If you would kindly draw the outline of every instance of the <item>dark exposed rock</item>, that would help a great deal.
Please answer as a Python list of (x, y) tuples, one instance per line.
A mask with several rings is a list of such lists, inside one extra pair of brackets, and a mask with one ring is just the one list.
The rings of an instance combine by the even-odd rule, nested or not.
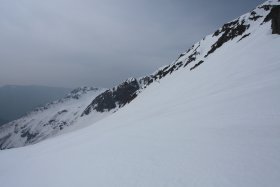
[(239, 20), (234, 20), (234, 21), (224, 24), (222, 28), (216, 31), (213, 35), (214, 36), (218, 36), (222, 33), (229, 32), (227, 31), (231, 29), (234, 28), (234, 26), (236, 26), (239, 22)]
[(27, 140), (26, 141), (30, 143), (31, 143), (31, 139), (32, 140), (40, 133), (32, 133), (28, 130), (23, 132), (22, 131), (21, 137), (27, 137)]
[(197, 48), (200, 46), (198, 46), (191, 55), (189, 55), (188, 59), (184, 66), (185, 67), (190, 63), (196, 60), (196, 56), (200, 54), (200, 53), (197, 52)]
[(166, 76), (166, 75), (170, 74), (175, 71), (179, 69), (179, 68), (183, 66), (183, 62), (181, 61), (180, 61), (175, 64), (173, 64), (166, 66), (162, 69), (158, 70), (155, 74), (148, 76), (145, 77), (139, 80), (139, 82), (141, 85), (145, 85), (143, 86), (144, 88), (149, 85), (155, 81), (159, 80)]
[(210, 50), (205, 57), (206, 57), (215, 51), (225, 43), (233, 39), (238, 36), (241, 36), (249, 27), (249, 25), (246, 25), (244, 19), (240, 24), (238, 19), (234, 21), (226, 24), (222, 27), (223, 28), (216, 31), (213, 36), (218, 36), (222, 33), (223, 33), (222, 36), (219, 37), (218, 41), (214, 44), (212, 45)]
[(64, 113), (65, 113), (69, 112), (67, 110), (64, 110), (60, 111), (56, 114), (60, 115)]
[(47, 122), (50, 124), (56, 122), (54, 119), (52, 119)]
[(254, 11), (252, 11), (250, 16), (249, 19), (250, 20), (256, 21), (257, 20), (260, 18), (264, 17), (263, 16), (257, 15), (258, 14)]
[(151, 81), (152, 77), (150, 76), (146, 76), (141, 78), (140, 77), (139, 84), (143, 86), (143, 88), (146, 88), (147, 84), (148, 86), (150, 81)]
[(10, 138), (12, 134), (7, 134), (7, 135), (1, 138), (0, 139), (0, 150), (3, 150), (8, 148), (10, 147), (5, 146), (6, 141)]
[(153, 77), (155, 80), (158, 80), (164, 77), (168, 74), (170, 74), (174, 71), (178, 69), (182, 64), (182, 63), (178, 64), (173, 64), (169, 66), (167, 66), (163, 69), (158, 71)]
[(272, 7), (272, 5), (263, 5), (258, 8), (263, 9), (266, 11), (270, 10)]
[(280, 34), (280, 5), (276, 6), (274, 6), (271, 10), (270, 12), (264, 20), (264, 22), (272, 21), (271, 22), (272, 34)]
[(181, 53), (183, 54), (180, 54), (176, 61), (178, 60), (185, 55), (185, 53)]
[(249, 33), (242, 36), (242, 38), (237, 42), (239, 42), (250, 35), (252, 33)]
[(106, 91), (101, 94), (95, 98), (92, 102), (85, 110), (82, 114), (82, 116), (87, 115), (93, 110), (95, 110), (99, 112), (104, 112), (105, 110), (109, 111), (117, 107), (117, 106), (121, 107), (133, 100), (137, 95), (136, 93), (139, 89), (140, 88), (138, 82), (134, 77), (133, 79), (124, 82), (118, 86), (112, 89)]
[(189, 69), (192, 70), (194, 69), (203, 63), (205, 61), (200, 60), (202, 61), (200, 61), (191, 68)]

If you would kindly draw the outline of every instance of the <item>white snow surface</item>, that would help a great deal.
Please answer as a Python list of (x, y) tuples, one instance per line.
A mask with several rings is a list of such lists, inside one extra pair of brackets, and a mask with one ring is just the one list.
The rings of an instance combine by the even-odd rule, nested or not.
[[(175, 72), (152, 84), (142, 91), (137, 98), (114, 114), (85, 128), (55, 137), (34, 145), (8, 150), (0, 151), (0, 180), (3, 187), (31, 187), (35, 186), (46, 187), (68, 187), (117, 186), (124, 187), (128, 186), (213, 187), (280, 187), (280, 55), (279, 51), (280, 41), (280, 35), (272, 35), (269, 22), (262, 25), (257, 21), (255, 25), (251, 25), (250, 30), (251, 35), (237, 43), (239, 38), (229, 41), (206, 58), (204, 63), (192, 71), (187, 68), (181, 68)], [(280, 3), (277, 0), (268, 2)]]

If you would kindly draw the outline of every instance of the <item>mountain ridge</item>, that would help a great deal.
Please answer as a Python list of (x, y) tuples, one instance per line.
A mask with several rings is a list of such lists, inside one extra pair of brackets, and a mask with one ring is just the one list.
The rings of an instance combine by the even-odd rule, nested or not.
[[(173, 63), (169, 65), (164, 66), (150, 75), (139, 78), (130, 78), (119, 85), (126, 84), (138, 88), (129, 94), (133, 95), (123, 106), (133, 100), (141, 90), (145, 88), (150, 84), (161, 79), (166, 76), (172, 73), (182, 67), (190, 66), (193, 61), (195, 64), (189, 68), (193, 70), (203, 63), (204, 63), (205, 59), (219, 48), (223, 46), (225, 43), (238, 37), (238, 42), (250, 36), (251, 33), (247, 33), (250, 25), (264, 17), (264, 20), (259, 23), (261, 25), (269, 21), (272, 21), (272, 34), (276, 34), (280, 32), (274, 29), (280, 29), (280, 0), (274, 0), (276, 1), (266, 2), (259, 6), (255, 9), (250, 12), (243, 15), (225, 24), (220, 28), (213, 33), (205, 37), (199, 42), (195, 44), (189, 49), (184, 53), (180, 54), (177, 60)], [(116, 104), (111, 104), (111, 107), (102, 106), (101, 109), (99, 105), (103, 105), (99, 98), (96, 98), (87, 108), (82, 115), (87, 115), (91, 112), (89, 111), (99, 108), (97, 111), (109, 110), (118, 108)], [(210, 38), (214, 38), (214, 37), (218, 38), (216, 42), (212, 44), (208, 52), (203, 55), (199, 52), (201, 43)], [(109, 92), (113, 92), (114, 89), (118, 88), (118, 85), (114, 88), (106, 91), (103, 96), (101, 94), (100, 97), (105, 97)], [(133, 80), (132, 85), (130, 85), (131, 79)], [(265, 12), (260, 11), (263, 9)], [(270, 12), (267, 14), (268, 10)], [(99, 99), (99, 102), (96, 100)]]
[[(130, 78), (118, 85), (110, 89), (108, 89), (93, 97), (91, 102), (83, 109), (80, 112), (79, 118), (92, 118), (91, 114), (95, 115), (100, 114), (106, 114), (103, 116), (107, 116), (116, 112), (121, 108), (125, 106), (135, 99), (145, 89), (154, 82), (158, 82), (162, 79), (181, 69), (189, 69), (191, 72), (194, 71), (206, 61), (214, 54), (229, 43), (231, 45), (243, 42), (254, 35), (257, 30), (265, 25), (270, 24), (271, 29), (270, 33), (273, 34), (278, 27), (278, 20), (280, 13), (279, 9), (280, 1), (275, 0), (266, 2), (250, 12), (241, 16), (236, 19), (225, 24), (212, 34), (205, 37), (200, 41), (195, 44), (188, 50), (186, 52), (179, 55), (178, 59), (171, 64), (163, 67), (159, 69), (150, 75), (138, 78)], [(23, 132), (21, 138), (26, 138), (26, 143), (23, 145), (27, 145), (31, 143), (38, 143), (37, 135), (40, 133), (31, 129)], [(8, 136), (4, 133), (0, 134), (0, 149), (15, 147), (17, 143), (13, 140), (14, 144), (6, 142), (12, 138), (12, 134)], [(65, 124), (60, 124), (60, 122), (50, 121), (49, 123), (55, 126), (63, 129)], [(10, 128), (14, 128), (13, 132), (18, 132), (14, 122), (12, 124)]]

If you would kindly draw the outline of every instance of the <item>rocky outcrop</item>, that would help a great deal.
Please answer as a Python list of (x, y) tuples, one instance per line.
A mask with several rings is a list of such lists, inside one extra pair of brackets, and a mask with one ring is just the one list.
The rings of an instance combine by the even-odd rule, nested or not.
[(224, 25), (221, 29), (216, 31), (213, 36), (219, 36), (222, 32), (222, 34), (219, 38), (216, 43), (212, 45), (211, 49), (207, 54), (205, 57), (212, 53), (222, 46), (222, 45), (230, 40), (234, 39), (235, 37), (243, 35), (244, 32), (251, 26), (246, 24), (245, 25), (245, 20), (242, 20), (241, 24), (239, 21), (240, 20), (236, 20), (234, 21), (233, 21)]
[(271, 11), (270, 12), (267, 16), (264, 21), (265, 22), (271, 21), (272, 34), (279, 34), (280, 36), (280, 7), (279, 5), (277, 6), (272, 7)]
[(91, 113), (91, 111), (96, 110), (94, 111), (100, 112), (109, 111), (113, 109), (122, 107), (134, 99), (137, 95), (136, 93), (140, 88), (138, 81), (134, 78), (132, 78), (122, 83), (116, 87), (112, 89), (107, 90), (95, 98), (92, 102), (84, 111), (81, 116), (87, 115)]
[(202, 61), (200, 61), (191, 68), (189, 69), (192, 70), (196, 68), (204, 62), (205, 61), (200, 60)]

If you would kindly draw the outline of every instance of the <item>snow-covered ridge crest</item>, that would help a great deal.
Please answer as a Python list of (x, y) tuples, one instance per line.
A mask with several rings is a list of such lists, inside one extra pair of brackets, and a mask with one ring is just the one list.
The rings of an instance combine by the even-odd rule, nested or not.
[(273, 8), (280, 6), (280, 0), (270, 0), (260, 5), (256, 8), (250, 12), (245, 14), (234, 20), (225, 24), (220, 28), (212, 34), (205, 37), (200, 41), (195, 44), (189, 49), (184, 53), (180, 54), (176, 61), (169, 65), (162, 67), (150, 75), (139, 79), (141, 82), (144, 78), (149, 80), (147, 84), (160, 79), (167, 75), (171, 74), (182, 67), (189, 67), (191, 71), (200, 65), (213, 53), (225, 44), (230, 42), (235, 43), (240, 42), (248, 37), (265, 24), (269, 24), (265, 22), (267, 17)]
[(252, 34), (264, 24), (265, 19), (269, 14), (273, 7), (278, 7), (280, 4), (280, 0), (272, 0), (264, 3), (248, 13), (243, 15), (236, 19), (230, 22), (225, 24), (213, 34), (207, 36), (202, 40), (195, 44), (186, 52), (181, 54), (177, 60), (172, 64), (163, 68), (164, 69), (158, 70), (160, 71), (173, 69), (176, 70), (183, 66), (184, 67), (189, 66), (191, 71), (203, 63), (207, 57), (217, 50), (221, 47), (228, 42), (233, 42), (235, 43), (240, 42), (248, 37)]
[(229, 43), (236, 43), (241, 42), (251, 35), (262, 26), (267, 23), (267, 18), (273, 8), (280, 6), (280, 0), (273, 0), (271, 1), (267, 1), (250, 12), (241, 16), (234, 20), (225, 24), (212, 34), (207, 36), (197, 43), (193, 45), (190, 49), (180, 55), (177, 60), (169, 65), (160, 68), (152, 74), (137, 79), (133, 78), (128, 79), (119, 85), (111, 89), (107, 90), (102, 94), (96, 98), (92, 102), (83, 113), (82, 115), (87, 115), (94, 111), (100, 112), (113, 110), (116, 111), (130, 102), (144, 89), (153, 82), (157, 82), (164, 77), (173, 73), (181, 68), (188, 68), (192, 71), (202, 64), (208, 58), (220, 48)]

